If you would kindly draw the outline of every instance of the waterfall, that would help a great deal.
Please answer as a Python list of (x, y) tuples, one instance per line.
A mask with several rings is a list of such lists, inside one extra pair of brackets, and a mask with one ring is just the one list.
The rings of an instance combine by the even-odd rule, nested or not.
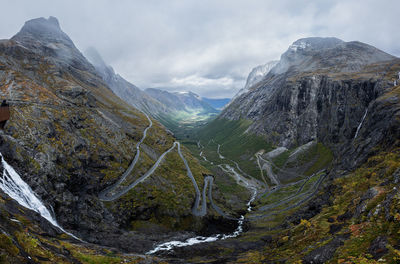
[(31, 189), (28, 184), (24, 182), (17, 172), (5, 161), (1, 153), (0, 154), (0, 159), (2, 163), (3, 169), (2, 177), (0, 175), (0, 188), (13, 199), (18, 202), (22, 206), (37, 212), (44, 218), (48, 220), (52, 225), (58, 228), (65, 233), (78, 240), (83, 241), (78, 238), (72, 234), (66, 231), (57, 223), (56, 219), (52, 216), (50, 212)]
[(361, 120), (361, 121), (358, 126), (355, 134), (354, 139), (356, 139), (356, 137), (357, 137), (360, 130), (362, 126), (363, 122), (366, 117), (368, 110), (368, 108), (367, 108)]
[(398, 81), (400, 80), (400, 72), (398, 72), (398, 79), (396, 80), (394, 80), (393, 85), (396, 86), (398, 85)]

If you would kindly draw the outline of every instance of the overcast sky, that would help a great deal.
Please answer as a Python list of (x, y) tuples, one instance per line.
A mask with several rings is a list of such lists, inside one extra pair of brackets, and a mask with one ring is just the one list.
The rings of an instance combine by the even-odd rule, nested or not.
[(90, 46), (94, 46), (117, 73), (141, 88), (160, 87), (171, 90), (190, 90), (204, 96), (217, 98), (233, 96), (244, 84), (248, 74), (253, 67), (279, 58), (292, 42), (302, 37), (317, 36), (334, 36), (346, 41), (357, 40), (368, 43), (396, 56), (400, 56), (400, 0), (359, 0), (327, 1), (247, 0), (144, 0), (140, 1), (128, 0), (70, 0), (66, 1), (54, 0), (0, 0), (2, 8), (0, 19), (0, 38), (10, 38), (19, 30), (25, 21), (33, 18), (53, 16), (57, 17), (64, 32), (68, 34), (81, 51)]

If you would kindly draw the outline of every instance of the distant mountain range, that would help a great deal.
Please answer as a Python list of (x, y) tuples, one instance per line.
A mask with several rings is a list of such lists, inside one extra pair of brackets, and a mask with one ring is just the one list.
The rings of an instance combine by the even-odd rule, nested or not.
[[(57, 18), (28, 20), (19, 33), (10, 39), (0, 41), (0, 97), (8, 99), (12, 115), (0, 133), (0, 263), (157, 263), (161, 262), (180, 263), (398, 263), (400, 213), (400, 59), (364, 43), (355, 41), (345, 42), (336, 38), (306, 38), (295, 41), (278, 61), (256, 67), (252, 70), (242, 91), (219, 113), (217, 103), (221, 106), (227, 101), (203, 98), (191, 92), (169, 92), (156, 88), (141, 90), (114, 72), (94, 49), (89, 49), (84, 56), (61, 29)], [(114, 185), (127, 190), (118, 199), (104, 200), (103, 191), (114, 192)], [(66, 236), (60, 226), (87, 243)], [(182, 134), (174, 136), (166, 129), (169, 125)], [(165, 124), (150, 118), (141, 112), (150, 114)]]
[(220, 98), (222, 99), (207, 98), (203, 97), (202, 100), (206, 102), (213, 107), (218, 110), (222, 110), (231, 100), (230, 98)]
[[(230, 99), (215, 99), (203, 98), (192, 92), (169, 92), (161, 88), (149, 88), (144, 91), (126, 80), (120, 75), (115, 73), (112, 67), (106, 64), (100, 54), (95, 48), (91, 47), (85, 51), (85, 56), (93, 65), (102, 78), (112, 90), (117, 95), (133, 106), (161, 121), (166, 125), (165, 119), (175, 119), (176, 116), (188, 118), (192, 115), (204, 115), (206, 117), (218, 114), (220, 110)], [(176, 114), (180, 111), (180, 115)]]

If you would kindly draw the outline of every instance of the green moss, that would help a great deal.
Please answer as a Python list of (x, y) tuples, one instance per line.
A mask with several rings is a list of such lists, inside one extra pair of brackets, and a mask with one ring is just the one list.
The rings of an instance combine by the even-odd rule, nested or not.
[(84, 263), (91, 264), (104, 264), (121, 263), (122, 261), (122, 259), (118, 257), (114, 257), (97, 255), (93, 255), (76, 252), (74, 255), (76, 258)]
[(286, 151), (276, 157), (272, 159), (272, 161), (275, 165), (276, 166), (280, 168), (282, 168), (288, 159), (292, 151), (288, 150), (289, 151)]
[(333, 156), (332, 151), (321, 143), (317, 143), (316, 148), (316, 153), (317, 159), (313, 164), (305, 173), (305, 175), (311, 175), (325, 168), (329, 167), (333, 159)]
[(39, 251), (41, 251), (39, 247), (40, 243), (37, 239), (32, 236), (29, 235), (29, 233), (20, 232), (16, 234), (16, 238), (17, 238), (19, 244), (23, 246), (24, 250), (28, 253), (34, 255), (40, 254), (41, 252)]
[(1, 263), (6, 262), (7, 258), (7, 256), (11, 256), (14, 257), (18, 255), (19, 251), (19, 250), (13, 243), (11, 238), (4, 234), (0, 234), (0, 261)]
[(85, 264), (99, 264), (134, 263), (140, 263), (143, 259), (139, 257), (133, 256), (121, 256), (121, 254), (116, 254), (116, 253), (106, 249), (103, 249), (99, 252), (95, 250), (90, 248), (82, 247), (65, 242), (61, 242), (61, 246), (69, 250), (74, 258)]

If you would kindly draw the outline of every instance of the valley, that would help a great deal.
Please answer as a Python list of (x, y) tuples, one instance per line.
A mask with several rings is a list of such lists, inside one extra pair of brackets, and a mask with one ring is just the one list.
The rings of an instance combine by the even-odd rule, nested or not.
[(399, 246), (400, 209), (399, 205), (400, 157), (399, 147), (400, 131), (400, 59), (365, 43), (356, 41), (346, 42), (336, 38), (311, 37), (297, 40), (281, 55), (280, 60), (257, 66), (250, 72), (245, 85), (231, 100), (202, 97), (192, 92), (174, 92), (156, 88), (140, 89), (115, 72), (93, 47), (83, 54), (63, 30), (55, 17), (30, 19), (13, 38), (0, 41), (0, 97), (6, 99), (10, 107), (10, 117), (0, 131), (0, 237), (0, 262), (9, 263), (343, 263), (395, 263), (400, 259)]

